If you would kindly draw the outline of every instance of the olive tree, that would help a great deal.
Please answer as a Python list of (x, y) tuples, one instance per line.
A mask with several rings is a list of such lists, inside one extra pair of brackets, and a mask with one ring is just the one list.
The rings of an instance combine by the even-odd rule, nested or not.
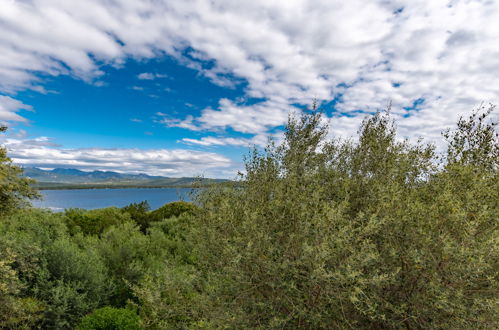
[(197, 200), (201, 208), (198, 218), (200, 230), (194, 230), (192, 240), (198, 243), (198, 266), (208, 282), (204, 298), (210, 301), (210, 309), (198, 314), (212, 327), (253, 328), (489, 328), (497, 324), (497, 248), (498, 181), (497, 174), (497, 139), (492, 135), (494, 124), (484, 124), (490, 112), (461, 119), (456, 130), (447, 132), (450, 143), (444, 166), (438, 166), (438, 157), (433, 146), (419, 142), (414, 144), (397, 138), (395, 124), (387, 112), (380, 112), (366, 119), (360, 126), (358, 141), (326, 139), (327, 128), (321, 125), (321, 112), (312, 111), (297, 119), (289, 119), (283, 144), (270, 143), (264, 151), (254, 150), (246, 160), (246, 172), (234, 186), (213, 187), (204, 191)]

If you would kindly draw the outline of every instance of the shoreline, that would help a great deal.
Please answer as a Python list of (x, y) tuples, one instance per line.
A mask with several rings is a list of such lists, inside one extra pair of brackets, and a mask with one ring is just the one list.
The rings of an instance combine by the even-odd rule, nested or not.
[(45, 190), (73, 190), (96, 189), (151, 189), (174, 188), (183, 189), (187, 188), (196, 189), (202, 188), (206, 188), (219, 185), (226, 185), (229, 183), (224, 182), (220, 183), (212, 183), (198, 184), (178, 185), (137, 185), (129, 184), (131, 185), (123, 184), (66, 184), (62, 183), (46, 184), (34, 184), (31, 186), (35, 189), (40, 191)]
[(188, 188), (196, 189), (201, 188), (206, 188), (210, 185), (192, 186), (187, 185), (183, 186), (93, 186), (95, 185), (83, 186), (80, 185), (76, 186), (69, 185), (67, 186), (53, 186), (55, 187), (45, 186), (40, 187), (32, 186), (36, 189), (41, 191), (46, 190), (88, 190), (111, 189), (151, 189), (174, 188), (183, 189)]

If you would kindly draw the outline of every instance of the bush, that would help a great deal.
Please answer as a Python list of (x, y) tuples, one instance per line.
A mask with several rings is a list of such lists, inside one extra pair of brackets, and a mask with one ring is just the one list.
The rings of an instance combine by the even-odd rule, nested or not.
[(169, 259), (175, 259), (183, 264), (194, 264), (196, 260), (195, 248), (196, 244), (190, 240), (190, 233), (196, 226), (196, 217), (186, 212), (178, 216), (176, 216), (152, 223), (148, 233), (152, 244), (150, 247), (157, 250), (153, 253), (156, 255), (160, 255), (165, 254), (165, 257)]
[(253, 152), (246, 162), (246, 173), (238, 185), (210, 188), (200, 195), (198, 202), (201, 207), (198, 219), (201, 230), (193, 231), (192, 242), (198, 242), (198, 266), (210, 282), (208, 294), (213, 307), (208, 318), (216, 328), (431, 328), (436, 329), (493, 328), (499, 320), (495, 297), (498, 289), (497, 266), (497, 224), (499, 183), (497, 160), (497, 139), (491, 139), (495, 125), (459, 125), (449, 150), (448, 161), (437, 168), (438, 158), (431, 145), (412, 144), (397, 139), (395, 126), (387, 114), (379, 113), (363, 121), (358, 142), (326, 140), (326, 128), (320, 126), (320, 113), (313, 113), (288, 123), (285, 142), (281, 145), (269, 145), (264, 153)]
[(11, 267), (17, 257), (10, 251), (0, 249), (0, 329), (18, 329), (30, 328), (36, 324), (41, 318), (43, 309), (43, 304), (38, 300), (31, 298), (26, 298), (21, 296), (21, 289), (23, 289), (23, 283), (19, 280), (17, 272)]
[(132, 223), (128, 222), (121, 225), (112, 227), (104, 233), (98, 243), (98, 249), (103, 260), (108, 270), (109, 276), (115, 285), (115, 289), (111, 299), (112, 306), (122, 307), (126, 305), (127, 301), (133, 297), (130, 286), (138, 284), (143, 277), (153, 266), (158, 256), (150, 253), (150, 241), (149, 237), (141, 233), (137, 226)]
[(149, 216), (150, 222), (159, 221), (173, 217), (176, 217), (184, 213), (194, 214), (197, 209), (195, 205), (191, 203), (182, 201), (177, 201), (179, 202), (174, 202), (166, 204), (159, 208), (151, 212)]
[(89, 211), (81, 209), (68, 209), (65, 213), (67, 225), (73, 235), (74, 234), (80, 232), (86, 235), (101, 235), (105, 230), (114, 225), (132, 221), (129, 214), (124, 212), (118, 208), (114, 207), (110, 207), (108, 208), (89, 210)]
[(55, 214), (46, 211), (26, 209), (10, 216), (0, 226), (0, 255), (10, 250), (15, 257), (10, 266), (19, 279), (18, 292), (14, 295), (19, 298), (17, 302), (25, 304), (23, 309), (27, 311), (36, 307), (36, 303), (43, 308), (43, 318), (36, 317), (36, 327), (65, 329), (72, 328), (81, 317), (92, 310), (106, 304), (111, 293), (112, 288), (108, 279), (107, 270), (95, 247), (96, 244), (89, 239), (85, 239), (80, 235), (72, 237), (69, 235), (61, 214)]
[(139, 225), (142, 232), (145, 233), (149, 225), (150, 220), (149, 213), (150, 207), (147, 201), (143, 201), (139, 203), (132, 203), (122, 208), (121, 210), (129, 214), (131, 219), (138, 225)]
[(81, 322), (76, 328), (78, 330), (138, 330), (143, 329), (138, 315), (133, 311), (127, 309), (107, 307), (103, 307), (84, 317)]

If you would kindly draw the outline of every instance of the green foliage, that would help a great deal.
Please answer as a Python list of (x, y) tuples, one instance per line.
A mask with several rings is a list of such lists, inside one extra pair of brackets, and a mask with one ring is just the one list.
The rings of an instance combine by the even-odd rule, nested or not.
[(138, 330), (143, 329), (141, 325), (139, 316), (132, 310), (109, 307), (104, 307), (99, 309), (98, 309), (83, 318), (81, 322), (76, 328), (78, 330)]
[(89, 211), (81, 209), (69, 209), (65, 211), (67, 225), (73, 234), (80, 232), (86, 235), (101, 235), (105, 230), (114, 225), (132, 221), (130, 215), (115, 207), (111, 207), (107, 208), (90, 210)]
[(41, 317), (41, 313), (43, 310), (43, 304), (37, 300), (32, 298), (25, 298), (20, 296), (20, 292), (23, 287), (23, 285), (19, 279), (16, 271), (11, 267), (17, 257), (9, 250), (4, 250), (0, 252), (0, 328), (5, 329), (14, 328), (27, 329), (34, 325)]
[[(84, 315), (99, 306), (106, 303), (111, 293), (112, 288), (107, 278), (107, 271), (102, 260), (95, 247), (89, 239), (84, 243), (81, 237), (71, 238), (64, 223), (62, 215), (39, 210), (27, 210), (17, 213), (5, 219), (0, 228), (0, 251), (11, 251), (15, 257), (11, 265), (12, 270), (16, 272), (20, 282), (19, 291), (13, 295), (23, 299), (26, 306), (17, 309), (34, 308), (38, 306), (44, 307), (42, 316), (35, 324), (44, 328), (56, 328), (60, 329), (71, 328)], [(16, 327), (23, 323), (19, 321)]]
[[(9, 157), (7, 157), (6, 149), (0, 146), (0, 218), (14, 211), (15, 210), (29, 205), (27, 199), (39, 198), (39, 194), (29, 186), (33, 181), (27, 178), (20, 177), (23, 171), (20, 167), (13, 165)], [(0, 133), (5, 132), (7, 128), (3, 126), (0, 126)]]
[(499, 134), (495, 131), (499, 122), (486, 122), (496, 107), (492, 105), (486, 106), (483, 105), (473, 112), (469, 118), (465, 118), (461, 117), (458, 121), (456, 131), (447, 130), (443, 134), (448, 143), (447, 161), (449, 165), (457, 164), (462, 165), (471, 165), (478, 169), (483, 168), (490, 170), (497, 169), (499, 165), (499, 143), (498, 145)]
[(176, 217), (184, 213), (194, 214), (197, 209), (195, 205), (191, 203), (182, 201), (177, 201), (179, 202), (174, 202), (166, 204), (159, 208), (151, 212), (150, 212), (149, 216), (150, 222), (159, 221), (173, 217)]
[[(173, 259), (180, 260), (181, 264), (195, 264), (197, 259), (195, 252), (196, 244), (191, 239), (190, 234), (196, 227), (197, 218), (189, 213), (182, 213), (180, 216), (168, 218), (158, 222), (154, 222), (149, 230), (149, 236), (152, 242), (157, 242), (157, 248), (163, 249), (163, 253), (166, 252), (169, 259)], [(159, 255), (159, 251), (155, 253)]]
[[(321, 113), (313, 111), (298, 119), (290, 118), (283, 143), (278, 145), (272, 142), (262, 151), (254, 150), (246, 160), (246, 172), (239, 182), (213, 186), (202, 191), (194, 204), (183, 202), (170, 203), (152, 212), (144, 201), (121, 208), (109, 208), (89, 211), (72, 209), (60, 214), (28, 208), (16, 209), (29, 194), (14, 183), (19, 173), (4, 155), (0, 162), (0, 176), (10, 172), (0, 186), (0, 328), (109, 329), (212, 329), (216, 328), (287, 329), (400, 329), (490, 329), (498, 324), (498, 232), (497, 221), (499, 194), (497, 124), (489, 121), (493, 109), (481, 107), (467, 119), (461, 118), (455, 130), (443, 133), (449, 144), (446, 156), (437, 155), (433, 146), (397, 139), (395, 124), (387, 113), (380, 112), (366, 119), (360, 128), (358, 140), (328, 140)], [(117, 308), (134, 306), (140, 317), (133, 311)]]
[(158, 256), (149, 252), (151, 243), (150, 238), (141, 233), (138, 227), (128, 221), (121, 225), (112, 227), (104, 233), (98, 243), (98, 249), (103, 259), (108, 270), (108, 274), (114, 283), (115, 289), (111, 299), (112, 305), (120, 307), (125, 306), (128, 300), (133, 298), (131, 286), (138, 284), (147, 272), (154, 268), (155, 262), (161, 255), (163, 249), (157, 249)]
[(124, 212), (128, 213), (133, 221), (138, 225), (144, 234), (149, 226), (150, 218), (149, 213), (150, 207), (147, 201), (143, 201), (139, 203), (133, 203), (126, 206), (121, 209)]
[(212, 303), (205, 294), (206, 287), (205, 280), (200, 272), (195, 267), (167, 261), (159, 271), (148, 274), (139, 285), (134, 287), (134, 293), (138, 299), (137, 306), (140, 310), (140, 314), (146, 328), (149, 329), (179, 329), (202, 328), (210, 329), (210, 327), (202, 327), (204, 320), (202, 315), (207, 314), (203, 311), (208, 308)]
[[(207, 293), (214, 305), (208, 318), (216, 327), (231, 328), (489, 328), (496, 324), (498, 312), (494, 297), (497, 291), (497, 204), (499, 188), (497, 177), (497, 156), (491, 152), (479, 157), (481, 171), (475, 171), (475, 161), (438, 170), (433, 146), (397, 141), (395, 126), (387, 114), (379, 113), (363, 121), (358, 142), (324, 140), (325, 128), (320, 126), (320, 113), (312, 113), (298, 120), (290, 119), (284, 144), (277, 146), (270, 144), (264, 153), (253, 152), (247, 160), (246, 174), (239, 186), (209, 188), (199, 197), (201, 230), (195, 232), (193, 240), (199, 243), (199, 266), (210, 280), (211, 291)], [(467, 154), (483, 155), (483, 145), (492, 144), (488, 150), (497, 150), (497, 140), (490, 140), (490, 126), (462, 125), (448, 136), (464, 136)], [(455, 153), (451, 143), (449, 154)], [(477, 140), (485, 143), (470, 143)]]
[(74, 324), (84, 315), (97, 307), (107, 303), (110, 292), (110, 286), (107, 277), (105, 265), (95, 249), (87, 247), (83, 249), (67, 238), (54, 241), (46, 250), (47, 271), (37, 285), (38, 296), (49, 304), (46, 311), (47, 325), (57, 327), (69, 327)]

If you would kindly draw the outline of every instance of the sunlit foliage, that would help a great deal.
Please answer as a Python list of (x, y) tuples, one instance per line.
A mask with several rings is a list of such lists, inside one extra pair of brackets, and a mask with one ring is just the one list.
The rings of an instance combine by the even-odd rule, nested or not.
[(246, 170), (238, 181), (203, 189), (192, 203), (174, 202), (151, 212), (145, 201), (124, 207), (90, 210), (71, 209), (58, 213), (28, 208), (24, 199), (35, 195), (1, 150), (0, 220), (0, 328), (111, 329), (247, 329), (492, 329), (498, 324), (498, 233), (497, 222), (499, 194), (497, 124), (490, 120), (493, 108), (481, 107), (468, 118), (461, 118), (455, 129), (443, 133), (448, 145), (447, 153), (441, 154), (431, 145), (410, 142), (397, 137), (396, 125), (386, 111), (364, 119), (356, 140), (330, 139), (319, 110), (308, 111), (301, 118), (289, 118), (283, 144), (270, 143), (264, 150), (253, 150), (246, 159)]

